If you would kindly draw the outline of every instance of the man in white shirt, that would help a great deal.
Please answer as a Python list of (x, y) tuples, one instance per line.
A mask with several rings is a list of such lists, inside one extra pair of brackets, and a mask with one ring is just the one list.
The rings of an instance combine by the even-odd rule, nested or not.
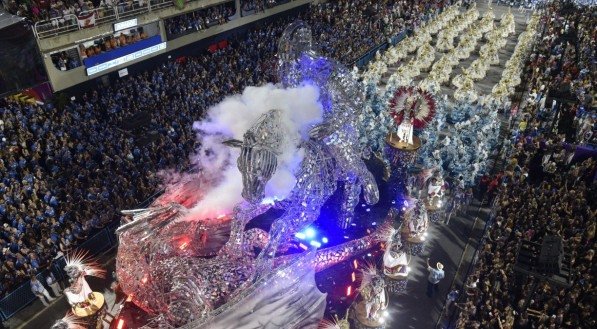
[(52, 273), (48, 273), (50, 274), (46, 277), (46, 282), (47, 284), (51, 289), (52, 290), (55, 297), (61, 296), (62, 294), (60, 290), (60, 287), (57, 281)]
[(443, 269), (443, 264), (439, 262), (436, 265), (437, 268), (434, 268), (429, 265), (429, 258), (427, 258), (427, 268), (429, 271), (427, 290), (427, 296), (431, 298), (435, 292), (436, 294), (439, 290), (439, 282), (443, 279), (445, 275)]
[[(31, 291), (41, 300), (45, 307), (50, 305), (47, 303), (55, 300), (51, 297), (48, 292), (42, 284), (35, 276), (31, 276), (31, 280), (30, 283), (31, 287)], [(46, 298), (47, 300), (48, 302), (46, 302)]]

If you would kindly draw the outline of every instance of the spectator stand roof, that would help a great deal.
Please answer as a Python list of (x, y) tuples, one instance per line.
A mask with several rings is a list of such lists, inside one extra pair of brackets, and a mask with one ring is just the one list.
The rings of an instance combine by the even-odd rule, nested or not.
[(11, 25), (15, 24), (24, 20), (24, 18), (8, 13), (2, 8), (0, 6), (0, 29), (2, 29)]

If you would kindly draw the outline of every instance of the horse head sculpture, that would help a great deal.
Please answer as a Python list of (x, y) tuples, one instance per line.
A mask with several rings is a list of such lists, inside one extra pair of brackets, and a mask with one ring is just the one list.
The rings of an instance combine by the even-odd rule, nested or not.
[(269, 111), (261, 116), (256, 124), (244, 134), (243, 141), (233, 139), (222, 142), (228, 146), (241, 148), (241, 152), (238, 158), (237, 163), (239, 169), (242, 174), (243, 186), (242, 197), (249, 202), (254, 203), (261, 202), (265, 196), (265, 187), (267, 183), (272, 177), (276, 170), (278, 162), (277, 158), (280, 154), (283, 138), (280, 127), (280, 110), (273, 110)]

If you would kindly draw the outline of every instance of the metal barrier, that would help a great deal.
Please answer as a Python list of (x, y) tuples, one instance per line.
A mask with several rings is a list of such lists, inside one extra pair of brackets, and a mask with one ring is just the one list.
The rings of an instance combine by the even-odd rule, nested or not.
[(150, 10), (157, 10), (169, 7), (174, 5), (174, 2), (171, 0), (149, 0)]
[(120, 19), (128, 18), (137, 16), (141, 14), (146, 13), (150, 11), (150, 3), (149, 1), (145, 4), (143, 6), (139, 6), (137, 1), (131, 2), (122, 0), (116, 5), (117, 11), (117, 18)]
[(78, 23), (77, 16), (70, 14), (62, 17), (53, 18), (48, 21), (36, 22), (34, 26), (35, 35), (40, 39), (56, 36), (57, 35), (69, 33), (80, 29)]
[[(149, 0), (141, 6), (136, 2), (121, 1), (117, 4), (111, 7), (105, 6), (91, 10), (82, 12), (78, 15), (84, 16), (95, 12), (95, 26), (101, 25), (119, 20), (133, 17), (155, 10), (160, 10), (174, 5), (173, 1), (169, 0)], [(42, 39), (72, 32), (85, 28), (79, 26), (77, 16), (72, 13), (63, 17), (53, 18), (48, 21), (44, 21), (35, 23), (34, 28), (35, 33), (38, 38)]]
[(116, 13), (116, 11), (114, 7), (101, 7), (89, 11), (81, 12), (80, 15), (83, 16), (90, 13), (95, 13), (95, 22), (94, 26), (102, 25), (103, 24), (114, 21), (118, 19)]

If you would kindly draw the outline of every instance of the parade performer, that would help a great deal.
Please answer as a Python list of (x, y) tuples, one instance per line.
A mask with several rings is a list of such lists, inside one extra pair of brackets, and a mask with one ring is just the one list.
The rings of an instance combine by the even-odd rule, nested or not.
[(68, 276), (70, 285), (64, 292), (70, 305), (74, 308), (76, 306), (86, 302), (89, 297), (93, 292), (90, 287), (85, 278), (86, 275), (104, 278), (106, 273), (105, 270), (101, 269), (98, 264), (89, 258), (85, 252), (75, 252), (74, 254), (65, 257), (66, 259), (66, 265), (64, 269)]

